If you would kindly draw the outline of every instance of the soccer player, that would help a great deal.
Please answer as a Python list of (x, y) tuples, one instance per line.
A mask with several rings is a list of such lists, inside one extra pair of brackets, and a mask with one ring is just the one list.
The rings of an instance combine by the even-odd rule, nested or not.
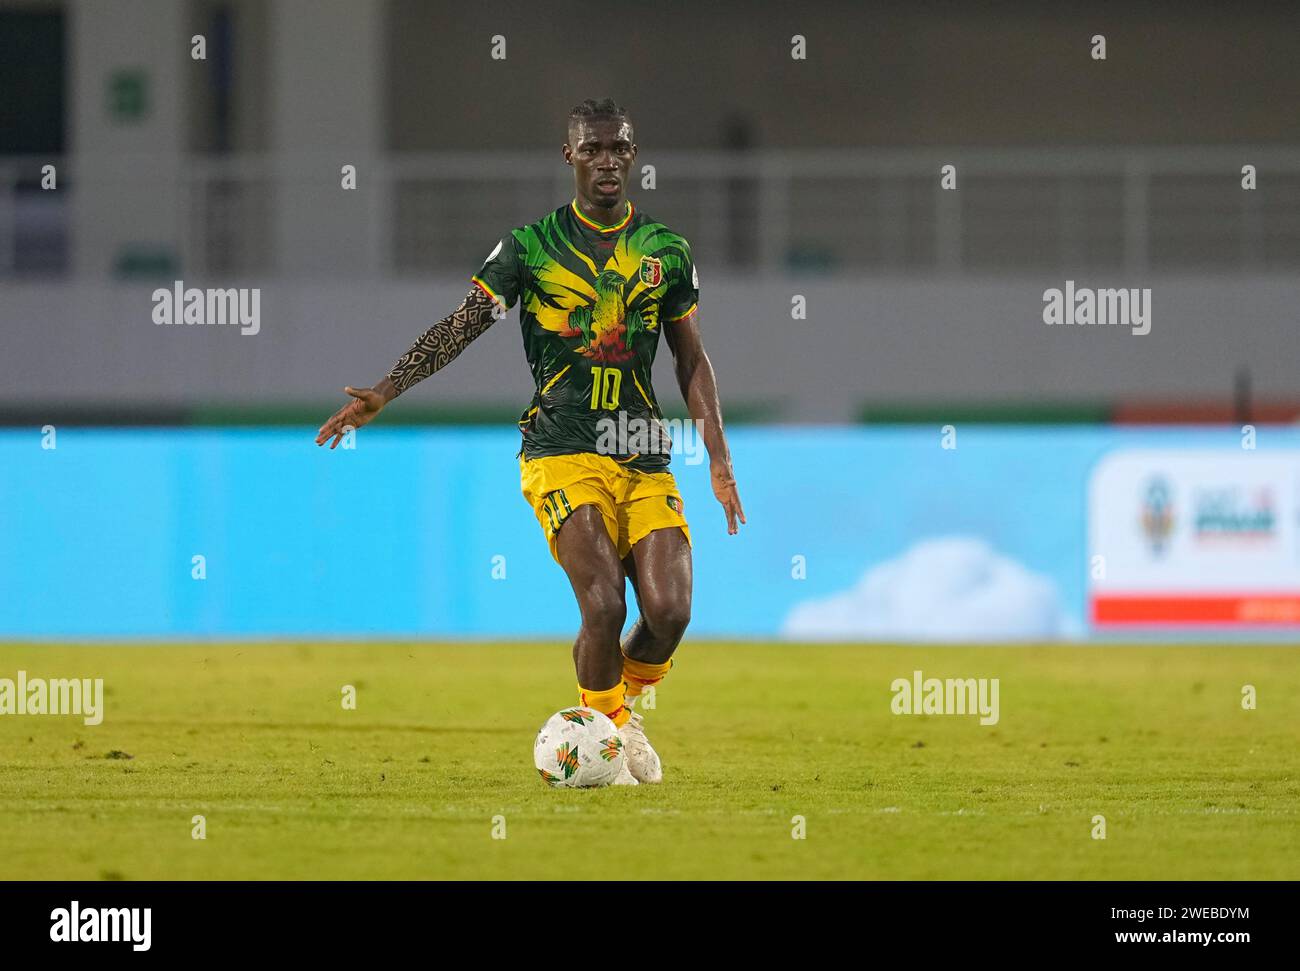
[[(690, 618), (692, 585), (690, 535), (677, 485), (668, 467), (671, 448), (650, 378), (661, 331), (674, 357), (677, 382), (709, 452), (713, 492), (723, 507), (729, 535), (745, 522), (724, 431), (714, 372), (701, 340), (698, 321), (698, 279), (687, 241), (633, 206), (624, 193), (638, 152), (626, 111), (610, 100), (587, 100), (571, 110), (563, 158), (574, 169), (575, 199), (501, 239), (472, 280), (473, 286), (460, 307), (428, 329), (375, 387), (344, 389), (353, 398), (320, 428), (316, 442), (336, 447), (348, 425), (357, 429), (374, 419), (391, 400), (447, 364), (517, 302), (526, 355), (535, 381), (535, 394), (521, 418), (520, 485), (577, 597), (582, 623), (573, 650), (580, 704), (603, 712), (618, 726), (626, 755), (620, 784), (661, 782), (661, 761), (647, 739), (635, 700), (665, 677)], [(620, 645), (626, 615), (625, 578), (631, 580), (640, 616)]]

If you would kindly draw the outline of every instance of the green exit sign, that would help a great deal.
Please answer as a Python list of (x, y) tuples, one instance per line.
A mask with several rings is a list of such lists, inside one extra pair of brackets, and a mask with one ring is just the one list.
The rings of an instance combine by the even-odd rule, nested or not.
[(116, 69), (110, 76), (108, 82), (108, 106), (110, 117), (120, 123), (137, 122), (148, 113), (148, 74), (143, 68)]

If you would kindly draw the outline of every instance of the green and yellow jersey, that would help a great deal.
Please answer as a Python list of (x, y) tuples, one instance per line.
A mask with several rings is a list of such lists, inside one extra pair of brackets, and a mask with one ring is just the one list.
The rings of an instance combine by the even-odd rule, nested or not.
[(604, 454), (640, 471), (661, 471), (669, 465), (668, 438), (663, 434), (658, 451), (634, 451), (621, 445), (638, 443), (635, 435), (620, 437), (618, 447), (610, 448), (610, 423), (636, 430), (635, 420), (659, 426), (661, 415), (650, 380), (661, 328), (692, 316), (698, 302), (698, 280), (687, 240), (628, 204), (625, 218), (605, 228), (583, 216), (573, 201), (532, 224), (513, 231), (498, 244), (472, 281), (508, 310), (519, 302), (521, 332), (537, 391), (520, 419), (525, 458), (590, 452)]

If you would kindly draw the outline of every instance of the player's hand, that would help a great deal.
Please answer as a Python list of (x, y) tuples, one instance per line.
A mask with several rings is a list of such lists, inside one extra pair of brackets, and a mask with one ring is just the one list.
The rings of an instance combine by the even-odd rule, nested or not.
[(359, 428), (374, 419), (387, 403), (384, 396), (373, 388), (354, 388), (349, 386), (344, 389), (354, 399), (341, 408), (320, 428), (316, 440), (318, 447), (333, 436), (334, 440), (330, 445), (330, 449), (335, 449), (345, 433), (346, 427)]
[(730, 460), (711, 460), (711, 480), (715, 496), (722, 505), (726, 515), (729, 535), (735, 535), (738, 531), (737, 518), (742, 525), (746, 523), (745, 515), (740, 500)]

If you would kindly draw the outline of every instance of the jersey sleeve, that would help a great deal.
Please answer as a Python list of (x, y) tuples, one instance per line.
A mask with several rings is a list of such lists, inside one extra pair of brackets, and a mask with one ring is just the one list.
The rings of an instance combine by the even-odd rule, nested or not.
[(522, 287), (522, 274), (513, 234), (507, 234), (494, 248), (478, 271), (472, 278), (472, 282), (494, 299), (502, 303), (508, 311), (518, 300)]
[(681, 242), (682, 258), (662, 304), (662, 318), (670, 323), (686, 319), (697, 309), (699, 295), (699, 280), (689, 245), (683, 238)]

